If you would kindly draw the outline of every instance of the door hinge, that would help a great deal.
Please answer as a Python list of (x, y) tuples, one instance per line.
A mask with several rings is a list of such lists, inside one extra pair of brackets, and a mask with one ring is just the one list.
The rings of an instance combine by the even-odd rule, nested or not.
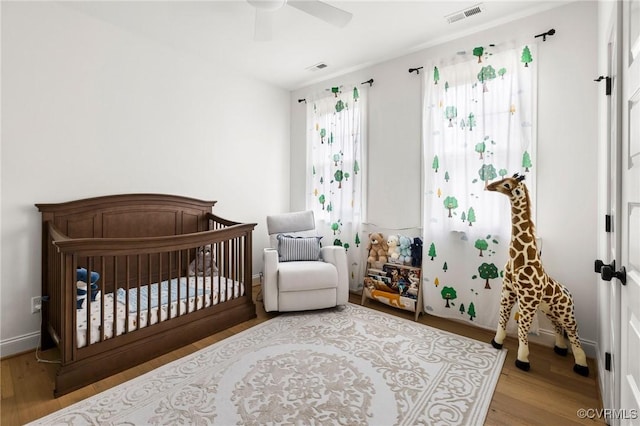
[(605, 370), (607, 371), (611, 371), (611, 367), (612, 357), (611, 353), (607, 352), (605, 352)]
[(611, 95), (612, 91), (612, 81), (611, 77), (607, 76), (606, 77), (601, 75), (596, 79), (593, 81), (599, 82), (603, 80), (607, 81), (606, 82), (605, 94), (608, 96)]
[(608, 233), (612, 232), (612, 216), (608, 214), (606, 215), (605, 216), (605, 231)]

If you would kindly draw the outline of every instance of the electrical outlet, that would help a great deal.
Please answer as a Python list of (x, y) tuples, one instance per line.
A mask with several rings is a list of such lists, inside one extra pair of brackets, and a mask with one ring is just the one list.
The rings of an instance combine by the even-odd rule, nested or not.
[(31, 302), (31, 313), (34, 314), (39, 313), (41, 310), (41, 305), (42, 301), (40, 296), (35, 296), (37, 297), (32, 297)]

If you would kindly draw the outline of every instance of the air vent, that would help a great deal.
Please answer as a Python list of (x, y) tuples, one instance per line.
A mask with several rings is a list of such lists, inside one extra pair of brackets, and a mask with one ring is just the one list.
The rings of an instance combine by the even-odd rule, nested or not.
[(478, 14), (482, 12), (484, 8), (482, 4), (479, 4), (472, 7), (456, 12), (445, 17), (449, 24), (456, 22), (461, 20)]
[(324, 63), (319, 63), (307, 68), (307, 70), (312, 71), (316, 71), (321, 70), (327, 67), (328, 66)]

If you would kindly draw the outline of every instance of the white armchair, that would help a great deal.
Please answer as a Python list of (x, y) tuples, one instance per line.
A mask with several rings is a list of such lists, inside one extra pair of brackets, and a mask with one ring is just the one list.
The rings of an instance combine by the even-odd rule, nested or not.
[(313, 212), (305, 211), (267, 216), (267, 227), (270, 238), (271, 248), (265, 248), (263, 256), (264, 264), (264, 274), (262, 288), (264, 306), (266, 311), (297, 311), (327, 308), (346, 304), (348, 300), (348, 270), (346, 252), (343, 247), (335, 246), (319, 247)]

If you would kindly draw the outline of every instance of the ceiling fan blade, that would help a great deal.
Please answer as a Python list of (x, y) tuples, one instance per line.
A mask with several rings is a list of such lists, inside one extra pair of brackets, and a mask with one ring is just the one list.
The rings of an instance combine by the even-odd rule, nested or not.
[(273, 29), (273, 18), (272, 13), (261, 9), (256, 9), (255, 21), (254, 34), (254, 41), (268, 41), (272, 39)]
[(349, 23), (353, 16), (350, 12), (345, 11), (318, 0), (288, 0), (287, 4), (337, 27), (341, 28), (345, 26)]

